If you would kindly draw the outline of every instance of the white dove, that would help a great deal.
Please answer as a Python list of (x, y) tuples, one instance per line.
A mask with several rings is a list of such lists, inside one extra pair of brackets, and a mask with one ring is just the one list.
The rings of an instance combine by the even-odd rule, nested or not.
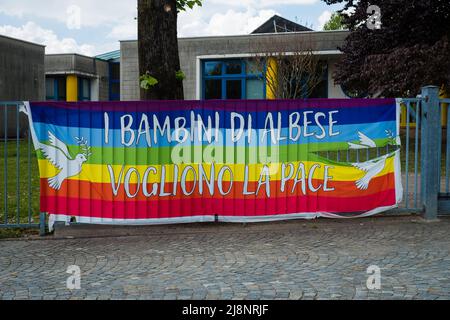
[(391, 155), (386, 155), (379, 158), (372, 160), (360, 163), (352, 163), (352, 165), (360, 170), (367, 172), (362, 178), (355, 182), (358, 189), (363, 190), (367, 190), (369, 186), (370, 181), (376, 176), (384, 169), (386, 163), (386, 159)]
[(40, 149), (47, 160), (53, 164), (56, 168), (60, 170), (57, 175), (48, 179), (48, 183), (50, 187), (56, 190), (59, 190), (64, 180), (70, 177), (78, 175), (81, 172), (83, 164), (87, 161), (87, 158), (91, 155), (90, 148), (87, 144), (87, 141), (83, 138), (75, 138), (81, 147), (82, 153), (76, 155), (75, 159), (72, 159), (66, 144), (61, 141), (52, 133), (48, 131), (50, 145), (41, 143), (38, 139), (33, 125), (31, 109), (28, 102), (24, 102), (19, 111), (25, 113), (28, 117), (30, 131), (34, 146), (36, 150)]
[(61, 141), (52, 133), (48, 132), (50, 145), (40, 143), (40, 149), (47, 160), (51, 162), (56, 168), (60, 170), (57, 175), (48, 179), (49, 186), (56, 190), (59, 190), (64, 180), (70, 177), (78, 175), (81, 171), (83, 165), (87, 160), (89, 153), (85, 152), (76, 155), (76, 157), (72, 160), (66, 145)]
[(358, 135), (360, 142), (361, 143), (357, 144), (349, 142), (348, 143), (350, 149), (361, 149), (376, 148), (377, 146), (374, 140), (371, 139), (365, 135), (361, 132), (358, 132)]

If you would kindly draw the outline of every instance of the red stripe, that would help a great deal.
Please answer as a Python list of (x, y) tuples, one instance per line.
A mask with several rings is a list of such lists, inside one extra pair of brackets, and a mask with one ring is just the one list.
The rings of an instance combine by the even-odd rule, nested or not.
[(48, 213), (100, 218), (133, 219), (168, 218), (208, 215), (235, 216), (255, 216), (300, 213), (325, 212), (338, 213), (362, 212), (369, 211), (378, 207), (390, 206), (396, 204), (395, 189), (390, 189), (373, 195), (350, 198), (323, 197), (313, 195), (293, 197), (285, 197), (261, 199), (213, 199), (209, 198), (177, 199), (154, 201), (137, 201), (133, 202), (80, 199), (61, 197), (41, 197), (41, 211)]

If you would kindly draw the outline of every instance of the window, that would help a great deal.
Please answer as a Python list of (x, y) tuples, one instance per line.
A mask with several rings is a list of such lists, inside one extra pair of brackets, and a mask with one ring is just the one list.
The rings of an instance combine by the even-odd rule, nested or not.
[(46, 99), (49, 100), (53, 100), (56, 94), (56, 90), (55, 79), (53, 78), (46, 78)]
[(84, 78), (79, 78), (78, 89), (78, 96), (79, 94), (78, 100), (81, 101), (89, 101), (91, 100), (90, 79)]
[(309, 98), (328, 98), (328, 65), (324, 65), (324, 67), (321, 81), (313, 90), (310, 94)]
[(66, 101), (66, 78), (64, 77), (47, 77), (46, 80), (46, 100), (53, 101)]
[(202, 66), (203, 68), (203, 91), (202, 98), (206, 100), (213, 99), (265, 99), (265, 83), (261, 71), (258, 72), (257, 66), (252, 60), (246, 59), (224, 59), (226, 60), (204, 61)]
[(115, 62), (111, 62), (109, 65), (109, 100), (112, 101), (119, 101), (120, 99), (120, 63)]

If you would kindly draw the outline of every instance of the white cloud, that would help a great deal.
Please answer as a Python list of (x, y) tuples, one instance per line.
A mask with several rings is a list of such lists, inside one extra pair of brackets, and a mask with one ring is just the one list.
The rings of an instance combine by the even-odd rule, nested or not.
[(247, 34), (251, 32), (275, 14), (277, 12), (273, 10), (263, 10), (257, 11), (249, 8), (245, 11), (237, 11), (230, 9), (222, 13), (216, 13), (211, 16), (206, 16), (199, 11), (195, 11), (188, 15), (180, 15), (179, 37), (214, 35), (228, 35)]
[(54, 20), (66, 24), (71, 17), (68, 8), (79, 7), (81, 16), (81, 27), (115, 26), (122, 21), (132, 19), (136, 16), (137, 8), (137, 0), (131, 0), (114, 1), (104, 0), (98, 0), (94, 1), (90, 0), (46, 0), (44, 6), (42, 1), (26, 1), (25, 5), (23, 1), (16, 1), (0, 0), (0, 12), (12, 16), (27, 18), (31, 16), (34, 18), (41, 18)]
[[(55, 27), (54, 31), (38, 28), (39, 34), (34, 34), (27, 25), (4, 26), (3, 29), (8, 28), (10, 34), (14, 32), (18, 37), (41, 43), (46, 43), (48, 47), (48, 52), (66, 52), (70, 50), (86, 53), (90, 52), (99, 53), (101, 49), (109, 47), (118, 47), (117, 40), (137, 39), (137, 0), (129, 0), (114, 1), (106, 0), (43, 0), (39, 1), (7, 0), (0, 0), (0, 13), (16, 17), (20, 17), (25, 21), (53, 21), (61, 24), (61, 28), (67, 28), (71, 18), (69, 8), (74, 5), (80, 8), (80, 29), (76, 28), (76, 34), (89, 34), (99, 32), (104, 41), (96, 44), (95, 51), (91, 46), (84, 44), (79, 44), (72, 38), (57, 39), (59, 34)], [(218, 35), (224, 35), (247, 34), (255, 29), (273, 15), (278, 13), (277, 8), (288, 6), (311, 5), (319, 3), (323, 0), (203, 0), (203, 6), (180, 13), (178, 23), (179, 37)]]
[(325, 12), (324, 10), (320, 16), (319, 15), (318, 22), (318, 30), (323, 30), (324, 25), (329, 21), (332, 15), (332, 12), (325, 10)]
[(120, 24), (112, 28), (111, 32), (107, 35), (108, 38), (121, 40), (136, 39), (137, 37), (137, 22), (135, 21), (136, 22), (132, 22)]
[[(186, 12), (182, 12), (179, 16), (178, 25), (178, 37), (202, 36), (247, 34), (251, 32), (275, 14), (277, 14), (276, 10), (268, 9), (256, 10), (250, 7), (242, 9), (238, 8), (228, 9), (224, 7), (220, 9), (211, 5), (205, 5)], [(121, 40), (128, 39), (137, 39), (137, 20), (130, 20), (115, 26), (108, 35), (108, 38)], [(216, 2), (222, 0), (215, 0)]]
[(277, 6), (286, 5), (310, 5), (318, 2), (321, 0), (205, 0), (213, 4), (221, 4), (230, 6), (251, 7), (257, 7), (261, 8)]
[(90, 56), (94, 54), (94, 47), (87, 44), (78, 44), (76, 40), (72, 38), (65, 38), (59, 39), (57, 35), (51, 30), (45, 29), (33, 22), (27, 22), (26, 24), (20, 27), (16, 27), (8, 25), (0, 26), (0, 34), (11, 37), (45, 45), (47, 54), (52, 53), (78, 53)]

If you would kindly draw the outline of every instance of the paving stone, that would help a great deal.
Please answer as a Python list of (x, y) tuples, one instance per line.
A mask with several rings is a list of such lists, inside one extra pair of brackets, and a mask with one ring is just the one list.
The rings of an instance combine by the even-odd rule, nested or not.
[[(334, 220), (296, 221), (240, 225), (233, 224), (191, 225), (159, 227), (159, 232), (127, 237), (56, 239), (49, 238), (36, 241), (12, 240), (0, 241), (0, 300), (51, 299), (171, 299), (252, 299), (450, 299), (450, 219), (443, 218), (439, 223), (421, 223), (414, 217), (378, 218), (338, 221)], [(66, 283), (68, 278), (67, 267), (75, 263), (81, 268), (81, 290), (67, 290)], [(366, 289), (367, 268), (376, 264), (381, 270), (381, 290)]]

